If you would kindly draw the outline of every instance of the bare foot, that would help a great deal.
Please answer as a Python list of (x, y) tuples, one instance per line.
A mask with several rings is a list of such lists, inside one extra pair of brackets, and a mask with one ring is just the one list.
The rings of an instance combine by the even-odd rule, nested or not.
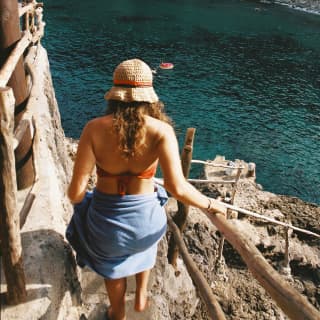
[(148, 293), (143, 293), (141, 292), (140, 294), (136, 292), (135, 301), (135, 307), (134, 307), (137, 312), (141, 312), (145, 310), (149, 307), (149, 300), (147, 294)]

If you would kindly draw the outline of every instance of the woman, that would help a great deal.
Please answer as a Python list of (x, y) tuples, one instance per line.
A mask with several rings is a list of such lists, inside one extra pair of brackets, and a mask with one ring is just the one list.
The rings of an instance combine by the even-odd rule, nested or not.
[[(115, 70), (113, 76), (113, 87), (104, 95), (108, 103), (108, 110), (106, 115), (90, 121), (85, 127), (80, 138), (72, 179), (67, 194), (76, 209), (67, 230), (67, 238), (77, 252), (77, 261), (80, 266), (86, 265), (104, 277), (111, 306), (108, 310), (108, 317), (114, 320), (125, 319), (125, 303), (126, 277), (132, 275), (136, 277), (135, 311), (143, 311), (147, 306), (147, 287), (150, 271), (156, 262), (157, 244), (166, 231), (166, 216), (163, 207), (164, 199), (162, 189), (154, 184), (153, 178), (159, 161), (164, 180), (164, 187), (177, 199), (183, 203), (207, 210), (211, 213), (225, 213), (225, 207), (218, 202), (203, 195), (185, 180), (181, 167), (177, 140), (169, 119), (163, 111), (163, 105), (152, 87), (152, 72), (148, 65), (138, 59), (123, 61)], [(95, 166), (97, 171), (97, 184), (93, 194), (86, 193), (87, 182)]]

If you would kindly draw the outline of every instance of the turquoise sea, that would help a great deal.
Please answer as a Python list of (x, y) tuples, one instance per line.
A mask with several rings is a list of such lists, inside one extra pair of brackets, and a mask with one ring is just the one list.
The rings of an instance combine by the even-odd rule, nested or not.
[[(152, 0), (80, 1), (45, 0), (46, 35), (43, 42), (48, 51), (56, 94), (66, 135), (78, 138), (84, 125), (89, 119), (103, 114), (105, 109), (104, 92), (111, 86), (113, 68), (123, 60), (135, 57), (141, 58), (157, 71), (154, 82), (155, 87), (169, 114), (174, 120), (179, 140), (183, 144), (186, 127), (196, 127), (194, 159), (213, 159), (217, 154), (225, 155), (227, 159), (242, 159), (257, 164), (257, 181), (268, 191), (296, 196), (320, 204), (320, 16), (296, 11), (286, 7), (259, 4), (255, 1), (169, 0), (158, 1)], [(175, 66), (172, 70), (157, 70), (160, 61), (172, 62)], [(196, 176), (198, 172), (194, 170), (192, 174)]]

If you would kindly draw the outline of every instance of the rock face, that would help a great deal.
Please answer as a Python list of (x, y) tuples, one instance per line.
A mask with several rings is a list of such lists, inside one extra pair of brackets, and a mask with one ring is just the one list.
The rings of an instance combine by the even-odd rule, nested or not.
[(320, 2), (317, 0), (270, 0), (272, 1), (266, 0), (260, 0), (259, 2), (268, 4), (269, 3), (276, 3), (278, 4), (290, 6), (290, 7), (306, 11), (320, 14)]
[(278, 3), (289, 5), (295, 8), (299, 8), (307, 10), (316, 12), (320, 12), (320, 4), (318, 0), (279, 0)]

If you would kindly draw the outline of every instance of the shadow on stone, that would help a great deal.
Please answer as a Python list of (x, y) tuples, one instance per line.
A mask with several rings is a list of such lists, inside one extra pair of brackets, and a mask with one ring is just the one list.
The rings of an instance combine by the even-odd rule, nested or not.
[[(27, 290), (27, 302), (17, 306), (14, 311), (18, 319), (30, 319), (30, 314), (35, 319), (56, 319), (59, 313), (61, 308), (68, 308), (69, 305), (78, 306), (81, 301), (80, 295), (81, 291), (80, 285), (76, 273), (76, 264), (70, 247), (65, 241), (62, 235), (54, 230), (45, 229), (21, 233), (23, 252), (23, 258)], [(1, 292), (1, 305), (5, 317), (7, 312), (12, 312), (9, 305), (5, 305), (4, 292)], [(5, 283), (5, 278), (3, 275), (3, 270), (1, 270), (1, 288)], [(32, 301), (27, 311), (25, 305)]]

